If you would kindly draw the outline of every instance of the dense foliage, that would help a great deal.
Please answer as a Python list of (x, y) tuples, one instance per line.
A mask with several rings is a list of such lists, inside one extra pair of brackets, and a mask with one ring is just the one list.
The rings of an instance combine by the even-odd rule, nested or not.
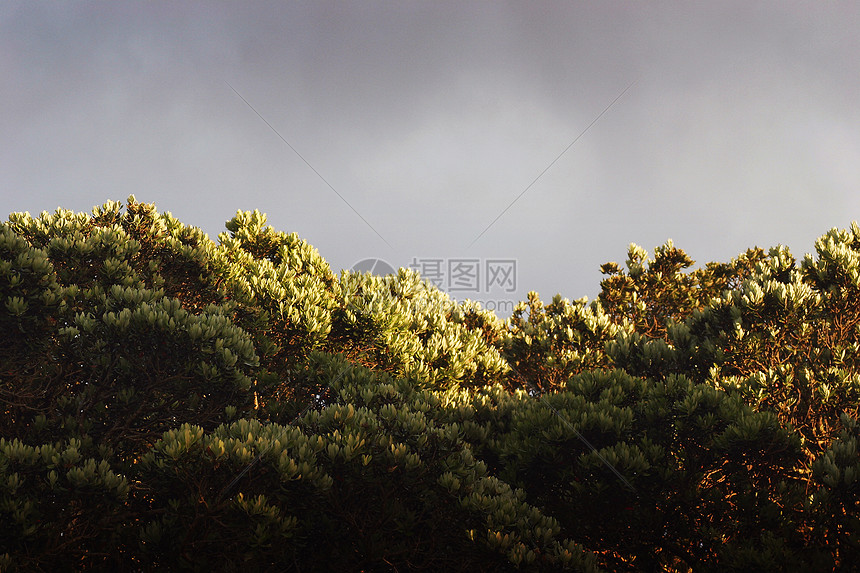
[(860, 227), (829, 231), (799, 263), (785, 247), (750, 250), (729, 263), (712, 263), (692, 271), (693, 260), (669, 241), (650, 258), (644, 249), (631, 244), (626, 268), (607, 262), (598, 301), (555, 299), (546, 305), (532, 292), (506, 322), (471, 303), (455, 303), (412, 271), (381, 277), (345, 271), (338, 277), (316, 250), (295, 235), (273, 231), (259, 212), (238, 212), (217, 241), (131, 197), (126, 206), (112, 202), (84, 213), (11, 214), (0, 230), (0, 570), (64, 570), (481, 571), (647, 571), (848, 570), (860, 561), (860, 352)]

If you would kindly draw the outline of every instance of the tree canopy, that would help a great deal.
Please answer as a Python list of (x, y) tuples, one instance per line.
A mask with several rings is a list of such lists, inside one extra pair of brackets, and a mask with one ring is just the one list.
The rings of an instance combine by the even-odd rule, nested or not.
[(382, 277), (347, 271), (336, 275), (316, 250), (296, 235), (277, 232), (260, 212), (238, 212), (216, 240), (131, 196), (125, 205), (111, 201), (87, 213), (12, 213), (0, 231), (0, 570), (518, 571), (849, 571), (860, 559), (860, 226), (831, 230), (815, 242), (815, 253), (798, 261), (787, 248), (751, 249), (729, 262), (699, 266), (670, 242), (649, 253), (631, 244), (626, 264), (606, 263), (598, 300), (553, 298), (548, 305), (532, 292), (506, 321), (468, 301), (456, 302), (411, 270)]

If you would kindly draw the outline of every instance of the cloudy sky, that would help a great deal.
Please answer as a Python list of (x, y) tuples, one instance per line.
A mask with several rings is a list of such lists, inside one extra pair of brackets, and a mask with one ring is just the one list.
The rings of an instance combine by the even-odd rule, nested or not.
[(510, 293), (481, 276), (477, 291), (458, 295), (500, 306), (536, 289), (546, 301), (557, 292), (570, 299), (598, 294), (601, 262), (624, 260), (631, 241), (651, 250), (670, 238), (699, 262), (727, 261), (749, 247), (787, 244), (798, 257), (813, 250), (814, 240), (832, 227), (845, 227), (860, 214), (860, 6), (853, 2), (249, 2), (245, 3), (137, 2), (6, 2), (0, 4), (0, 201), (1, 211), (90, 210), (93, 205), (134, 195), (215, 236), (238, 209), (264, 211), (275, 229), (297, 233), (315, 246), (337, 272), (371, 256), (397, 266), (441, 264), (443, 282), (448, 262), (477, 261), (481, 274), (492, 261), (516, 260), (516, 290)]

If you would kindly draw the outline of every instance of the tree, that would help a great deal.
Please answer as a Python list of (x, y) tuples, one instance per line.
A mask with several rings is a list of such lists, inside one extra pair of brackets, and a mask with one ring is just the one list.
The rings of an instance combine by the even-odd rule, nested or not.
[(274, 231), (260, 212), (238, 212), (216, 241), (131, 196), (125, 206), (112, 201), (88, 213), (12, 214), (0, 229), (0, 491), (0, 569), (26, 571), (43, 569), (381, 571), (530, 571), (849, 570), (860, 549), (858, 511), (858, 329), (860, 314), (860, 228), (832, 230), (816, 243), (817, 256), (797, 262), (785, 248), (751, 249), (729, 263), (711, 263), (689, 272), (693, 260), (670, 243), (656, 249), (653, 262), (640, 247), (631, 246), (626, 271), (609, 262), (598, 301), (554, 299), (547, 306), (532, 292), (507, 322), (471, 303), (457, 303), (410, 270), (383, 277), (345, 271), (337, 276), (316, 250), (295, 235)]

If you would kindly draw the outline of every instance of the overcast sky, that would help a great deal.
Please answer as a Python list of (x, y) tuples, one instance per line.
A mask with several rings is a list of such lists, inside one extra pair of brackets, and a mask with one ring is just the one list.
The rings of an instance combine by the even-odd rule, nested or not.
[(477, 291), (457, 295), (485, 301), (519, 300), (535, 289), (548, 301), (555, 292), (572, 299), (599, 293), (600, 263), (625, 260), (629, 242), (651, 250), (670, 238), (698, 262), (727, 261), (749, 247), (787, 244), (799, 258), (831, 227), (846, 227), (860, 216), (860, 6), (855, 2), (244, 2), (240, 3), (108, 2), (5, 2), (0, 3), (0, 205), (2, 211), (83, 210), (133, 194), (215, 237), (238, 209), (264, 211), (275, 229), (297, 233), (315, 246), (337, 272), (371, 256), (397, 267), (466, 259), (479, 261), (516, 260), (516, 292), (486, 291), (485, 275)]

